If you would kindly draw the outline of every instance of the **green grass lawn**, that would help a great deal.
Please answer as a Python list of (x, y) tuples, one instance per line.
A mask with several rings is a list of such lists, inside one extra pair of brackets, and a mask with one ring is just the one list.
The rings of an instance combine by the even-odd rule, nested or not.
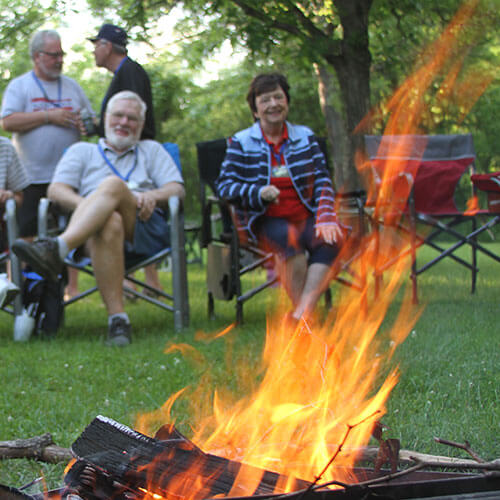
[[(217, 320), (209, 321), (206, 311), (205, 271), (197, 263), (189, 267), (191, 326), (181, 333), (174, 332), (172, 315), (145, 304), (128, 304), (127, 308), (134, 327), (133, 344), (125, 349), (110, 349), (102, 345), (106, 330), (106, 315), (98, 295), (67, 308), (64, 326), (52, 341), (33, 339), (26, 343), (15, 343), (12, 339), (12, 317), (0, 314), (0, 441), (28, 437), (50, 432), (58, 446), (69, 447), (93, 418), (100, 413), (133, 427), (137, 414), (158, 409), (171, 394), (186, 386), (197, 387), (203, 379), (205, 393), (210, 395), (216, 385), (239, 391), (238, 377), (234, 368), (237, 360), (244, 360), (250, 367), (258, 365), (265, 335), (266, 313), (277, 298), (276, 290), (268, 290), (245, 305), (245, 324), (237, 328), (230, 336), (232, 343), (229, 357), (225, 338), (209, 342), (197, 340), (196, 332), (216, 332), (234, 320), (234, 304), (216, 303)], [(469, 441), (474, 449), (486, 459), (500, 458), (500, 330), (498, 326), (500, 314), (500, 266), (486, 257), (481, 257), (477, 293), (471, 296), (469, 274), (450, 260), (443, 262), (419, 278), (421, 303), (426, 307), (418, 322), (404, 343), (398, 349), (394, 363), (399, 363), (401, 377), (388, 402), (388, 412), (382, 420), (390, 427), (385, 436), (400, 438), (403, 448), (437, 454), (456, 455), (460, 452), (433, 443), (434, 436), (462, 442)], [(20, 486), (43, 474), (50, 488), (60, 485), (64, 467), (25, 460), (0, 460), (0, 483)], [(195, 346), (203, 357), (196, 363), (176, 352), (165, 355), (164, 350), (169, 343), (185, 343)], [(189, 435), (191, 413), (186, 403), (181, 401), (173, 406), (172, 415), (181, 431)], [(389, 312), (387, 320), (393, 319), (400, 305), (398, 298)], [(500, 254), (500, 244), (490, 244), (490, 248)], [(422, 255), (431, 255), (433, 251), (422, 249)], [(168, 283), (168, 272), (163, 279)]]

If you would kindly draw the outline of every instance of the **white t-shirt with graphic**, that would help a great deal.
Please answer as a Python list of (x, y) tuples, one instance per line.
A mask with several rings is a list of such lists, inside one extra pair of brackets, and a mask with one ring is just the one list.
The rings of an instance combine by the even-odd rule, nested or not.
[[(76, 112), (85, 107), (93, 114), (90, 102), (81, 88), (76, 81), (63, 75), (56, 81), (35, 80), (33, 70), (12, 80), (8, 85), (4, 93), (2, 102), (1, 117), (4, 118), (16, 112), (43, 112), (52, 108), (59, 107)], [(21, 161), (28, 172), (33, 184), (41, 184), (50, 182), (57, 164), (65, 150), (80, 139), (80, 131), (76, 128), (68, 128), (50, 124), (46, 124), (25, 132), (19, 132), (13, 133), (12, 140)]]

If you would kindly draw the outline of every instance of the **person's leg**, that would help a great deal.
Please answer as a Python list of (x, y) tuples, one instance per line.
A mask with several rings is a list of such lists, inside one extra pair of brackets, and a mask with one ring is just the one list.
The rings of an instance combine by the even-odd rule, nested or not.
[[(105, 178), (98, 189), (83, 200), (74, 211), (67, 227), (57, 239), (44, 239), (29, 245), (18, 239), (13, 245), (13, 251), (25, 261), (31, 264), (40, 275), (56, 280), (62, 266), (62, 261), (68, 251), (78, 247), (94, 237), (96, 241), (93, 258), (98, 268), (101, 262), (103, 270), (107, 266), (110, 288), (114, 293), (107, 294), (107, 279), (101, 279), (99, 285), (102, 286), (106, 297), (110, 296), (109, 303), (109, 311), (123, 310), (120, 280), (120, 296), (118, 304), (114, 296), (115, 285), (113, 281), (117, 276), (123, 278), (123, 243), (125, 239), (132, 240), (136, 217), (136, 201), (134, 196), (123, 181), (116, 176)], [(101, 241), (107, 241), (107, 248)], [(119, 237), (114, 235), (120, 231)]]
[(275, 255), (276, 271), (290, 299), (295, 306), (297, 306), (301, 297), (306, 280), (307, 264), (307, 258), (305, 254), (298, 254), (285, 259), (279, 255)]
[(299, 299), (295, 304), (295, 308), (292, 314), (293, 318), (298, 319), (309, 316), (313, 312), (320, 297), (326, 289), (331, 278), (330, 273), (332, 265), (338, 253), (338, 249), (336, 245), (331, 245), (327, 244), (316, 236), (315, 231), (315, 222), (313, 216), (296, 227), (298, 234), (298, 246), (309, 254), (308, 262), (305, 267), (305, 277)]
[(38, 220), (38, 208), (39, 202), (42, 197), (46, 197), (48, 184), (32, 184), (23, 189), (23, 203), (17, 207), (17, 219), (19, 236), (27, 241), (32, 241), (38, 232), (37, 222)]
[(90, 251), (96, 282), (108, 314), (108, 334), (106, 342), (107, 346), (114, 346), (123, 347), (131, 343), (131, 327), (129, 319), (124, 310), (122, 287), (124, 275), (124, 244), (125, 236), (124, 223), (121, 216), (118, 212), (113, 212), (100, 231), (90, 238), (87, 245)]
[(124, 237), (128, 240), (132, 239), (136, 215), (136, 202), (135, 198), (124, 182), (117, 177), (113, 176), (105, 179), (96, 190), (88, 196), (80, 203), (71, 216), (68, 226), (60, 236), (70, 250), (83, 244), (91, 237), (103, 229), (108, 220), (115, 211), (120, 214), (124, 230)]
[(124, 254), (123, 250), (125, 233), (121, 216), (116, 211), (108, 219), (102, 229), (89, 239), (88, 245), (92, 262), (94, 273), (99, 290), (108, 313), (110, 315), (124, 312), (122, 286), (124, 275)]
[(330, 266), (322, 263), (313, 263), (307, 267), (306, 279), (300, 297), (292, 314), (292, 318), (299, 319), (302, 317), (306, 317), (312, 313), (321, 295), (326, 289), (328, 282)]
[[(156, 264), (151, 264), (145, 267), (144, 269), (146, 284), (157, 289), (163, 289), (159, 279), (158, 268), (157, 270)], [(149, 290), (145, 289), (145, 294), (151, 293), (155, 294)]]
[(260, 244), (266, 251), (274, 252), (275, 269), (284, 288), (295, 307), (298, 303), (305, 283), (307, 268), (307, 259), (305, 253), (298, 248), (299, 238), (299, 232), (297, 228), (294, 224), (289, 223), (286, 219), (273, 217), (267, 217), (259, 221), (258, 229), (258, 236)]
[(64, 299), (68, 300), (75, 296), (79, 294), (78, 285), (78, 273), (79, 273), (78, 269), (73, 268), (69, 266), (67, 270), (68, 272), (68, 283), (65, 288)]

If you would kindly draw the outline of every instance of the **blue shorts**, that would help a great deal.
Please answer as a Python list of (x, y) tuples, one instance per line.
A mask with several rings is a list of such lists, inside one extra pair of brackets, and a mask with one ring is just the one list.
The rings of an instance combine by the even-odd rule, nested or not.
[(295, 222), (290, 222), (283, 218), (271, 217), (263, 217), (257, 222), (256, 231), (259, 241), (264, 248), (287, 258), (303, 253), (307, 250), (308, 256), (308, 264), (321, 263), (331, 266), (338, 253), (338, 247), (334, 244), (332, 245), (325, 242), (315, 234), (315, 221), (313, 216), (303, 221)]
[(137, 218), (135, 224), (133, 242), (125, 242), (125, 256), (127, 265), (131, 265), (135, 262), (154, 255), (164, 249), (170, 246), (170, 235), (169, 226), (165, 212), (163, 210), (156, 208), (151, 216), (147, 221), (143, 221)]

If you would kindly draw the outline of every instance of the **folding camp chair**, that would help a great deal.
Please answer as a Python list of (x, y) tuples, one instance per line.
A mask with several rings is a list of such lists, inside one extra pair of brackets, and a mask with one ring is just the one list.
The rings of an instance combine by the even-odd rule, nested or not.
[[(375, 273), (378, 278), (398, 259), (410, 255), (412, 264), (411, 275), (414, 303), (418, 302), (417, 277), (447, 256), (471, 271), (471, 293), (475, 292), (477, 275), (477, 251), (481, 252), (500, 262), (500, 258), (478, 241), (478, 236), (500, 222), (500, 214), (475, 208), (465, 209), (465, 199), (462, 207), (457, 200), (458, 184), (465, 181), (471, 200), (474, 192), (470, 176), (474, 171), (475, 153), (471, 134), (459, 135), (409, 135), (365, 136), (366, 153), (374, 173), (373, 179), (381, 179), (388, 170), (396, 172), (393, 176), (393, 198), (410, 193), (401, 208), (400, 218), (384, 212), (384, 206), (379, 204), (372, 220), (375, 230), (379, 233), (390, 220), (406, 240), (408, 244), (400, 249), (396, 257), (388, 259), (381, 265), (376, 266)], [(422, 264), (417, 264), (416, 249), (424, 244), (437, 251), (437, 256)], [(455, 253), (465, 245), (471, 248), (470, 261)], [(443, 240), (442, 235), (446, 235), (450, 243)], [(394, 210), (393, 204), (389, 210)]]
[[(183, 208), (181, 200), (177, 197), (170, 197), (168, 204), (168, 216), (170, 231), (170, 246), (151, 256), (131, 262), (125, 262), (125, 279), (143, 289), (143, 293), (125, 285), (124, 289), (127, 293), (173, 313), (175, 330), (180, 330), (189, 325), (189, 312), (188, 289)], [(133, 274), (140, 269), (149, 265), (163, 262), (169, 257), (171, 258), (172, 292), (171, 294), (151, 286)], [(51, 208), (51, 203), (48, 199), (44, 198), (40, 201), (38, 219), (39, 223), (38, 230), (38, 237), (46, 237), (49, 233), (49, 212)], [(65, 264), (70, 267), (75, 268), (89, 275), (93, 276), (91, 261), (87, 258), (77, 258), (72, 254), (65, 259)], [(74, 297), (64, 302), (65, 307), (97, 291), (97, 286), (93, 286)], [(169, 152), (180, 169), (180, 162), (177, 146), (168, 142), (169, 146), (164, 145), (165, 149)], [(56, 231), (61, 231), (61, 226)]]
[[(12, 199), (6, 200), (4, 208), (0, 212), (1, 219), (0, 222), (0, 236), (2, 241), (0, 248), (0, 265), (5, 266), (10, 262), (11, 280), (17, 287), (21, 288), (22, 282), (21, 266), (19, 260), (14, 253), (9, 251), (13, 242), (18, 238), (18, 230), (16, 216), (16, 202)], [(20, 315), (22, 311), (22, 301), (21, 296), (19, 293), (10, 304), (5, 304), (0, 310), (16, 316)]]
[(197, 151), (198, 167), (200, 179), (200, 196), (202, 216), (201, 239), (201, 247), (207, 249), (207, 296), (209, 317), (213, 318), (215, 309), (215, 299), (228, 301), (236, 297), (236, 323), (243, 323), (243, 306), (246, 301), (277, 282), (277, 278), (273, 276), (258, 284), (244, 291), (242, 277), (248, 273), (263, 266), (272, 267), (273, 263), (273, 254), (263, 251), (253, 242), (243, 245), (239, 242), (238, 232), (233, 224), (230, 205), (216, 196), (216, 183), (225, 154), (227, 145), (226, 139), (218, 139), (210, 141), (196, 143)]
[[(260, 292), (274, 285), (279, 280), (272, 272), (268, 272), (266, 279), (262, 279), (258, 284), (244, 286), (243, 276), (257, 269), (273, 270), (274, 262), (274, 253), (264, 251), (253, 241), (242, 243), (239, 239), (238, 231), (233, 224), (232, 208), (228, 202), (217, 197), (216, 184), (227, 147), (227, 140), (223, 138), (197, 143), (198, 167), (200, 179), (200, 195), (202, 215), (201, 246), (207, 249), (207, 296), (209, 317), (214, 317), (214, 299), (229, 301), (235, 298), (236, 312), (236, 323), (243, 322), (243, 304)], [(341, 194), (337, 197), (343, 200), (342, 205), (349, 218), (354, 211), (358, 220), (356, 231), (365, 223), (359, 221), (363, 219), (362, 198), (363, 192)], [(334, 278), (345, 285), (362, 288), (351, 280), (343, 277), (338, 273)], [(318, 138), (318, 143), (328, 160), (327, 143), (324, 138)], [(324, 294), (326, 308), (331, 307), (331, 292), (329, 287)]]

